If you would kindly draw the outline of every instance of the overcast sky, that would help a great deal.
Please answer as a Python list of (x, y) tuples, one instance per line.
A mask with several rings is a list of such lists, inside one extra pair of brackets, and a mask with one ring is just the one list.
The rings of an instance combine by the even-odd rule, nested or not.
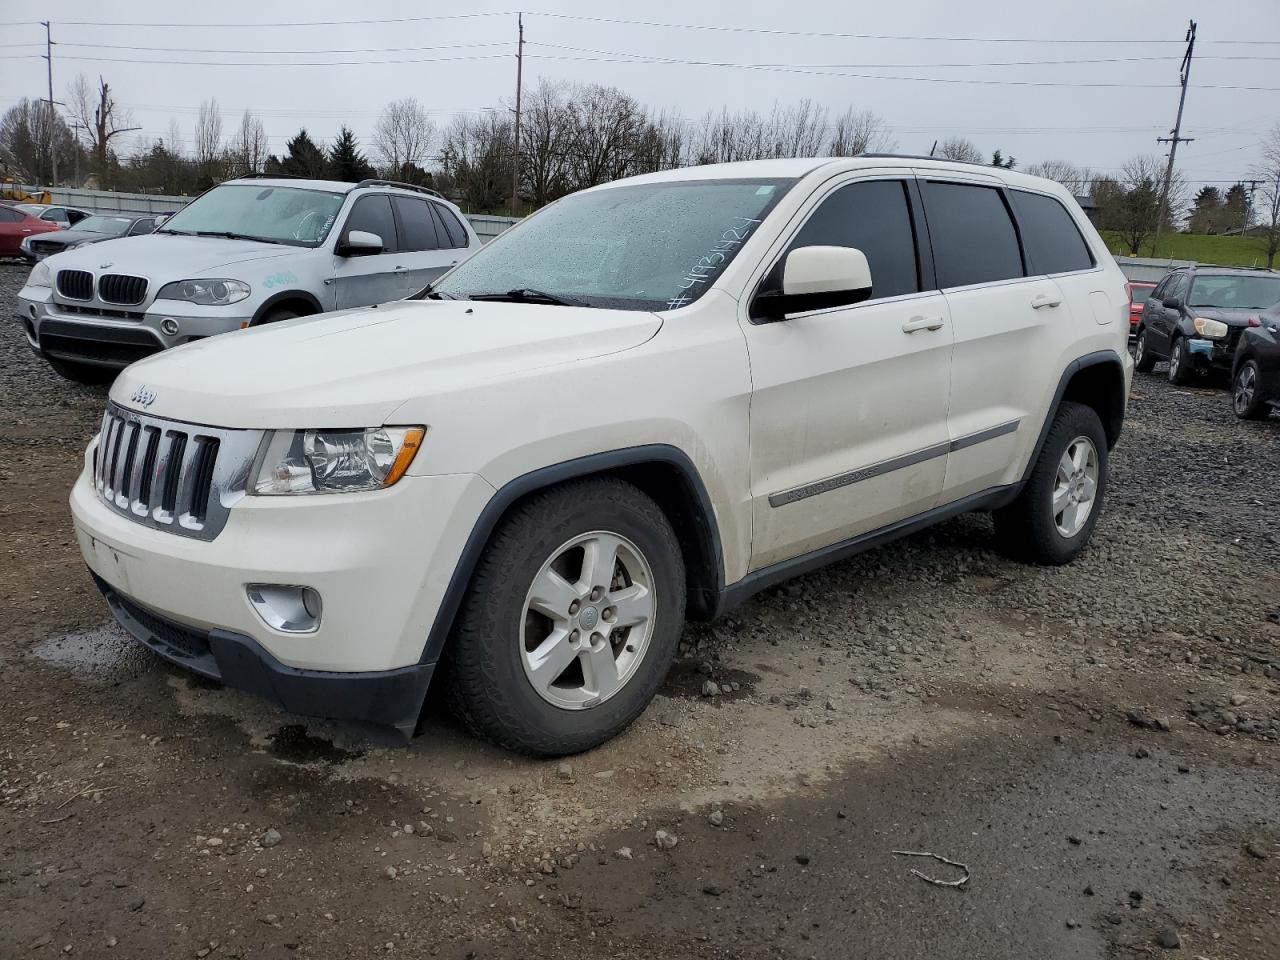
[[(758, 108), (809, 97), (832, 109), (869, 108), (886, 118), (902, 152), (927, 153), (934, 139), (960, 134), (1026, 164), (1052, 158), (1112, 171), (1135, 153), (1164, 151), (1154, 140), (1172, 127), (1177, 104), (1177, 77), (1187, 19), (1199, 13), (1199, 32), (1182, 133), (1197, 140), (1180, 148), (1179, 165), (1191, 181), (1232, 181), (1247, 174), (1264, 132), (1280, 119), (1280, 4), (1277, 0), (1135, 3), (1101, 0), (983, 4), (936, 0), (867, 4), (791, 0), (785, 4), (751, 4), (730, 0), (622, 2), (618, 0), (563, 0), (525, 12), (525, 83), (546, 77), (614, 84), (654, 107), (696, 122), (711, 107)], [(53, 17), (55, 99), (63, 99), (75, 74), (104, 75), (148, 139), (166, 135), (174, 117), (189, 143), (200, 101), (217, 98), (228, 134), (246, 106), (263, 117), (274, 153), (301, 125), (327, 141), (345, 121), (366, 144), (379, 110), (387, 100), (415, 95), (445, 123), (452, 112), (504, 109), (514, 101), (516, 17), (504, 0), (477, 0), (464, 6), (368, 0), (362, 3), (314, 0), (304, 3), (227, 0), (206, 4), (151, 0), (61, 0), (57, 3), (5, 0), (0, 9), (0, 109), (47, 92), (41, 19)], [(758, 65), (767, 69), (654, 62), (655, 59)], [(402, 22), (348, 23), (395, 17)], [(435, 19), (459, 11), (467, 17)]]

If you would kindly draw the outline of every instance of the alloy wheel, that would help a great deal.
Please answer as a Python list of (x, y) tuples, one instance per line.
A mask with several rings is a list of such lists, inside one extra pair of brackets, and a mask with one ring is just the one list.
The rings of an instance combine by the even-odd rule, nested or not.
[(1250, 364), (1246, 364), (1237, 375), (1233, 396), (1234, 407), (1236, 412), (1242, 414), (1247, 412), (1252, 406), (1256, 390), (1256, 375), (1255, 368)]
[(595, 707), (620, 691), (634, 675), (647, 650), (654, 631), (657, 599), (651, 566), (635, 544), (620, 535), (604, 531), (595, 531), (572, 538), (555, 550), (536, 575), (525, 599), (521, 636), (521, 658), (527, 678), (540, 697), (561, 709), (576, 710)]
[(1052, 509), (1055, 526), (1062, 536), (1069, 539), (1080, 533), (1088, 521), (1096, 500), (1099, 475), (1099, 456), (1092, 440), (1085, 436), (1078, 436), (1067, 445), (1058, 465), (1052, 497)]

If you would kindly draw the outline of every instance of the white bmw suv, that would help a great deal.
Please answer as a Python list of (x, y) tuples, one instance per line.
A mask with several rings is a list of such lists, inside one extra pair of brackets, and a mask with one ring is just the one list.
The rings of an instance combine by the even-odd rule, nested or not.
[(120, 238), (59, 254), (36, 265), (18, 297), (18, 315), (32, 349), (66, 379), (84, 383), (109, 383), (124, 365), (161, 350), (234, 330), (322, 312), (401, 299), (418, 291), (481, 246), (474, 231), (458, 209), (433, 190), (380, 179), (352, 183), (269, 176), (231, 180), (206, 191), (147, 236)]
[(289, 322), (184, 346), (130, 366), (119, 378), (70, 500), (80, 547), (115, 616), (137, 639), (180, 665), (308, 715), (371, 721), (412, 733), (429, 690), (447, 696), (473, 731), (509, 748), (545, 756), (584, 750), (618, 733), (643, 710), (665, 679), (686, 617), (711, 618), (763, 588), (966, 511), (992, 511), (999, 543), (1032, 562), (1064, 564), (1085, 548), (1103, 507), (1110, 451), (1121, 433), (1131, 373), (1125, 279), (1071, 196), (1058, 184), (1008, 171), (930, 159), (874, 157), (764, 161), (661, 172), (586, 190), (543, 209), (443, 277), (420, 299)]

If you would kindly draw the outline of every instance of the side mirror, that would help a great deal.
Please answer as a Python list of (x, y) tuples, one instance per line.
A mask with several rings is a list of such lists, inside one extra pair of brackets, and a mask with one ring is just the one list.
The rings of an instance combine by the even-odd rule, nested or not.
[(756, 314), (768, 320), (783, 320), (788, 314), (855, 304), (868, 299), (872, 292), (872, 277), (865, 254), (856, 248), (837, 246), (809, 246), (790, 251), (783, 263), (781, 292), (762, 293), (756, 300)]
[(384, 248), (383, 240), (379, 235), (369, 232), (357, 230), (350, 230), (338, 245), (337, 253), (341, 256), (356, 256), (376, 254), (381, 253)]
[(1181, 308), (1181, 302), (1178, 298), (1168, 297), (1162, 300), (1162, 304), (1166, 309), (1177, 310)]

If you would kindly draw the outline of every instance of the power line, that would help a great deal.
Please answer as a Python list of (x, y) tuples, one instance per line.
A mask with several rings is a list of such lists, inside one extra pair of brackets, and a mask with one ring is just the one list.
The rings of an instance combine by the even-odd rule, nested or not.
[[(299, 55), (410, 52), (503, 46), (511, 46), (511, 41), (463, 43), (430, 46), (317, 49), (296, 49), (289, 50), (269, 49), (193, 48), (163, 46), (159, 47), (90, 43), (61, 42), (59, 46), (95, 49), (130, 50), (169, 53), (191, 53), (257, 55)], [(1170, 57), (1162, 59), (1177, 59)]]
[[(283, 63), (276, 61), (195, 61), (187, 59), (146, 59), (80, 56), (73, 55), (63, 56), (62, 60), (75, 62), (120, 63), (147, 65), (174, 65), (198, 67), (216, 66), (221, 67), (264, 67), (271, 68), (357, 66), (436, 63), (509, 58), (514, 54), (498, 54), (435, 58), (412, 58), (373, 60), (360, 60), (298, 61)], [(10, 56), (5, 54), (0, 60), (42, 58), (38, 55)]]
[[(661, 28), (817, 38), (906, 41), (1005, 43), (1041, 43), (1057, 45), (1067, 43), (1142, 43), (1182, 43), (1178, 40), (1161, 40), (1148, 37), (1136, 38), (1106, 38), (1092, 39), (1055, 37), (1051, 38), (977, 37), (865, 34), (818, 31), (808, 31), (721, 25), (676, 23), (618, 18), (611, 18), (559, 13), (529, 13), (530, 16), (566, 20)], [(1242, 40), (1217, 40), (1222, 44), (1263, 45), (1280, 45), (1280, 41)]]
[[(116, 21), (58, 21), (60, 26), (81, 26), (135, 28), (247, 28), (254, 29), (288, 27), (342, 26), (378, 24), (395, 24), (510, 16), (514, 15), (514, 11), (493, 11), (449, 15), (349, 20), (230, 23), (232, 22), (197, 23), (120, 22)], [(1, 25), (25, 25), (26, 21)]]

